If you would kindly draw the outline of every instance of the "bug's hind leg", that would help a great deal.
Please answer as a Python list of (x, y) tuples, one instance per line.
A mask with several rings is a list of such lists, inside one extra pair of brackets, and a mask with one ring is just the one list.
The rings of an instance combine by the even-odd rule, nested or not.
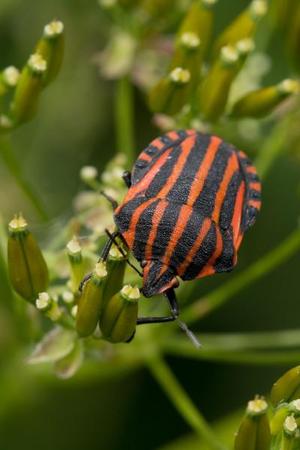
[(125, 171), (122, 176), (123, 179), (127, 187), (130, 188), (132, 184), (131, 176), (131, 172), (127, 171)]
[(170, 306), (171, 314), (170, 316), (154, 317), (142, 317), (137, 319), (137, 325), (149, 324), (162, 323), (171, 322), (177, 320), (177, 319), (179, 315), (179, 307), (177, 302), (176, 295), (174, 289), (170, 289), (165, 292), (165, 295), (167, 298)]

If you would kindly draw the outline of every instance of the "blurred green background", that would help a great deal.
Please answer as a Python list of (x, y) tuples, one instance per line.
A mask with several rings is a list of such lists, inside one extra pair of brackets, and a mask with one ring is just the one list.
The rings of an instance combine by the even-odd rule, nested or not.
[[(30, 123), (20, 128), (14, 135), (15, 150), (26, 174), (41, 195), (54, 222), (71, 214), (72, 199), (80, 187), (78, 172), (83, 165), (92, 164), (101, 170), (114, 153), (115, 144), (113, 114), (114, 83), (102, 80), (93, 61), (94, 56), (104, 46), (109, 28), (109, 23), (101, 11), (96, 1), (72, 0), (0, 0), (0, 68), (13, 64), (20, 67), (25, 61), (45, 23), (54, 18), (64, 20), (67, 39), (66, 54), (62, 72), (57, 79), (43, 95), (38, 116)], [(24, 359), (15, 357), (22, 338), (22, 324), (16, 324), (13, 319), (3, 275), (0, 286), (1, 317), (0, 323), (0, 450), (65, 449), (92, 449), (111, 450), (156, 449), (190, 432), (187, 427), (146, 370), (118, 374), (112, 379), (102, 374), (100, 362), (85, 366), (72, 380), (59, 381), (46, 369), (28, 369), (24, 361), (29, 349), (24, 349)], [(201, 322), (198, 330), (210, 332), (269, 330), (295, 328), (299, 326), (299, 254), (275, 271), (241, 293), (225, 306)], [(217, 420), (243, 406), (255, 393), (265, 393), (284, 367), (269, 368), (208, 363), (171, 358), (169, 362), (181, 382), (209, 420)], [(277, 160), (264, 183), (263, 196), (263, 208), (256, 225), (248, 234), (240, 252), (238, 272), (279, 243), (298, 224), (300, 168), (293, 159), (283, 156)], [(6, 223), (16, 211), (22, 210), (42, 239), (52, 232), (52, 225), (41, 225), (10, 176), (0, 162), (0, 211)], [(135, 92), (137, 153), (158, 133), (153, 126), (143, 95)], [(280, 46), (280, 36), (276, 36), (270, 46), (273, 64), (267, 81), (277, 82), (291, 73)], [(223, 28), (248, 2), (219, 1), (217, 9), (217, 29)], [(197, 283), (194, 293), (196, 297), (222, 283), (229, 275), (220, 275)]]

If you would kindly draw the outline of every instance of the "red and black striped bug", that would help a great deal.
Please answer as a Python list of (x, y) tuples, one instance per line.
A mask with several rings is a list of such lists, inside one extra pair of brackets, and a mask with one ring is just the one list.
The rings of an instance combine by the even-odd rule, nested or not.
[(179, 313), (174, 288), (178, 286), (177, 276), (184, 280), (191, 280), (204, 277), (215, 273), (231, 271), (237, 262), (237, 253), (246, 230), (254, 223), (261, 204), (260, 196), (261, 185), (255, 169), (245, 154), (216, 136), (188, 130), (170, 132), (154, 140), (140, 155), (134, 165), (132, 175), (128, 171), (123, 177), (129, 189), (123, 203), (115, 208), (114, 217), (117, 230), (110, 238), (105, 250), (106, 254), (115, 237), (119, 235), (140, 263), (143, 270), (143, 293), (147, 298), (162, 292), (168, 298), (172, 315), (165, 317), (147, 317), (138, 319), (138, 324), (165, 322), (175, 320)]

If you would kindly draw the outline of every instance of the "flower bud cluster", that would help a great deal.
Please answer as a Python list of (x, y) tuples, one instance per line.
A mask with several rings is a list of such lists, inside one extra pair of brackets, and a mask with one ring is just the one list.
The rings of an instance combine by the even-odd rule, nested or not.
[(21, 71), (13, 66), (6, 67), (0, 74), (0, 97), (7, 96), (7, 108), (0, 117), (0, 132), (6, 132), (21, 124), (31, 120), (36, 113), (39, 100), (42, 91), (49, 83), (55, 79), (61, 67), (64, 51), (64, 26), (62, 22), (58, 21), (53, 21), (45, 26), (42, 38), (39, 41)]

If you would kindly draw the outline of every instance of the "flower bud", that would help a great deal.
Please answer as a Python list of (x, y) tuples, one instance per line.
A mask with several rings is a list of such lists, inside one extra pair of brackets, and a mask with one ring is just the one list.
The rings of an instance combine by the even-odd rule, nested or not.
[(281, 445), (280, 449), (283, 450), (292, 450), (294, 445), (296, 433), (298, 428), (298, 426), (294, 416), (291, 415), (287, 417), (286, 418), (283, 425), (283, 433)]
[(239, 118), (246, 117), (253, 117), (258, 118), (263, 117), (273, 112), (274, 109), (284, 100), (288, 97), (299, 92), (299, 82), (295, 80), (287, 79), (276, 85), (262, 88), (245, 95), (233, 105), (231, 116)]
[(36, 111), (38, 101), (43, 85), (43, 77), (47, 68), (47, 62), (38, 54), (36, 53), (31, 55), (26, 65), (22, 71), (16, 87), (15, 92), (11, 106), (11, 113), (15, 124), (26, 122), (32, 118)]
[(11, 119), (6, 115), (2, 115), (4, 114), (0, 115), (0, 135), (1, 133), (5, 133), (8, 131), (13, 128), (13, 123)]
[(228, 46), (221, 48), (220, 56), (213, 64), (202, 84), (199, 91), (200, 103), (200, 108), (205, 119), (209, 121), (216, 121), (222, 115), (225, 110), (231, 85), (239, 69), (239, 53), (235, 47)]
[(290, 15), (289, 20), (287, 26), (287, 35), (286, 42), (287, 52), (291, 63), (295, 69), (299, 72), (300, 70), (299, 54), (300, 50), (300, 6), (298, 1), (296, 6), (294, 6), (294, 11), (290, 11)]
[(206, 53), (211, 37), (213, 25), (213, 7), (217, 2), (217, 0), (200, 0), (192, 3), (179, 29), (178, 38), (181, 40), (184, 34), (191, 33), (197, 36), (201, 45), (201, 51), (203, 56)]
[(220, 36), (217, 40), (215, 47), (215, 54), (217, 54), (222, 47), (226, 45), (234, 45), (239, 41), (245, 38), (253, 38), (256, 31), (259, 20), (266, 15), (267, 11), (267, 4), (265, 0), (252, 0), (249, 6), (227, 27)]
[(143, 5), (142, 3), (143, 8), (150, 16), (154, 17), (158, 17), (164, 14), (167, 14), (173, 6), (174, 4), (174, 0), (143, 0)]
[(191, 91), (197, 84), (199, 80), (201, 73), (201, 69), (203, 57), (203, 52), (201, 46), (201, 41), (197, 34), (193, 32), (184, 32), (178, 39), (176, 49), (171, 61), (170, 68), (170, 72), (178, 67), (181, 67), (188, 71), (190, 74), (189, 90)]
[(103, 291), (107, 274), (106, 264), (101, 260), (96, 266), (91, 278), (85, 284), (80, 298), (78, 302), (78, 308), (76, 314), (76, 329), (79, 335), (83, 337), (91, 335), (96, 328), (103, 304)]
[(159, 83), (151, 90), (149, 99), (150, 107), (153, 112), (161, 112), (170, 115), (174, 115), (178, 113), (186, 103), (188, 99), (190, 79), (191, 81), (191, 75), (189, 71), (180, 67), (176, 67), (170, 72), (168, 76), (159, 81)]
[(271, 392), (271, 403), (275, 406), (282, 402), (289, 402), (295, 399), (299, 398), (299, 394), (300, 386), (300, 366), (296, 366), (288, 371), (274, 383)]
[(234, 449), (237, 450), (269, 450), (271, 441), (270, 429), (267, 414), (268, 405), (264, 399), (260, 398), (256, 398), (248, 403), (246, 413), (242, 421), (239, 429), (236, 435)]
[(51, 320), (54, 322), (58, 322), (61, 318), (63, 313), (62, 309), (59, 306), (57, 302), (53, 300), (47, 292), (40, 292), (35, 302), (35, 304), (36, 308), (43, 313)]
[(106, 304), (108, 300), (112, 298), (116, 293), (120, 291), (123, 285), (124, 276), (125, 272), (127, 258), (123, 256), (119, 249), (114, 245), (113, 245), (109, 253), (107, 264), (107, 269), (108, 275), (105, 284), (103, 298), (104, 296), (104, 304)]
[(99, 324), (103, 337), (113, 343), (124, 342), (128, 341), (133, 335), (135, 331), (138, 312), (138, 301), (140, 297), (140, 292), (138, 288), (127, 285), (125, 285), (122, 290), (111, 298), (105, 306), (100, 317), (100, 321)]
[(28, 229), (27, 223), (23, 217), (19, 215), (12, 220), (9, 225), (8, 254), (8, 269), (11, 282), (16, 292), (22, 297), (33, 304), (39, 293), (46, 291), (48, 284), (48, 271), (46, 263), (39, 247), (33, 236)]
[(77, 292), (84, 275), (85, 269), (83, 261), (81, 247), (78, 240), (75, 236), (67, 245), (68, 258), (69, 258), (71, 273), (70, 287), (73, 293)]
[(45, 26), (43, 36), (38, 43), (35, 52), (41, 56), (45, 60), (47, 64), (47, 69), (44, 75), (43, 80), (43, 85), (45, 86), (55, 79), (61, 67), (63, 59), (64, 53), (64, 26), (62, 22), (55, 20)]
[(275, 411), (270, 423), (271, 434), (274, 436), (281, 432), (284, 422), (286, 418), (289, 414), (289, 405), (286, 403), (279, 405), (277, 409)]
[(18, 81), (20, 76), (20, 72), (17, 68), (13, 66), (9, 66), (0, 73), (0, 96), (5, 94), (8, 90), (9, 89), (16, 87)]
[(295, 16), (298, 5), (297, 0), (272, 0), (270, 7), (270, 15), (273, 20), (275, 27), (285, 29), (285, 27), (291, 27), (291, 19)]

